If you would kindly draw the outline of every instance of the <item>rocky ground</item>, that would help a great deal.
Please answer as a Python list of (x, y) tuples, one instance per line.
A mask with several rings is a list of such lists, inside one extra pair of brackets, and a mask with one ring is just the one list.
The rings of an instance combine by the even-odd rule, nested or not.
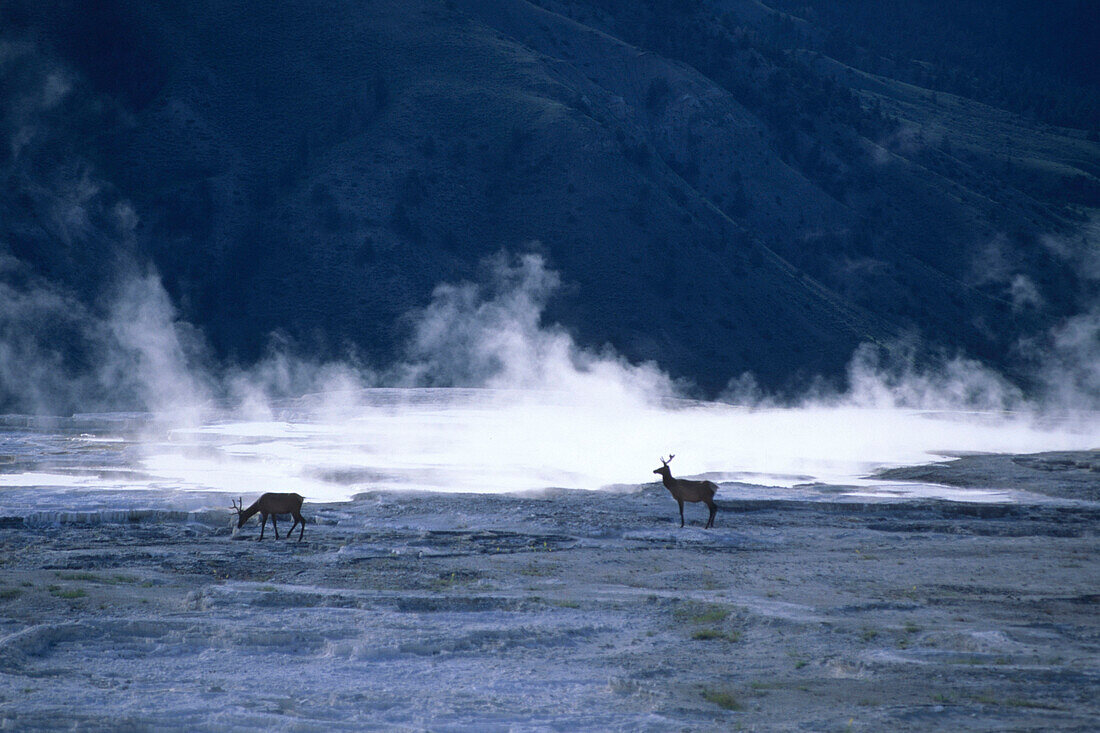
[(1031, 493), (1012, 503), (965, 503), (931, 500), (722, 500), (715, 530), (703, 531), (704, 509), (689, 504), (687, 529), (677, 527), (675, 503), (658, 484), (621, 492), (546, 492), (535, 496), (368, 493), (347, 504), (308, 505), (304, 542), (258, 538), (255, 524), (233, 535), (228, 510), (88, 513), (65, 518), (6, 517), (0, 527), (0, 729), (334, 729), (913, 730), (1092, 730), (1100, 716), (1100, 557), (1097, 452), (1032, 456), (981, 456), (920, 468), (920, 480)]

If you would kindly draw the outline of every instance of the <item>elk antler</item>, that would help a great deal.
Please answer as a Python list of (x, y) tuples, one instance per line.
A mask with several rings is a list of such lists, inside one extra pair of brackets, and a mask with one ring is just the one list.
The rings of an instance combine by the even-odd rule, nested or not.
[(661, 460), (663, 464), (663, 465), (667, 466), (675, 456), (673, 455), (675, 454), (670, 454), (669, 458), (666, 460), (662, 458)]

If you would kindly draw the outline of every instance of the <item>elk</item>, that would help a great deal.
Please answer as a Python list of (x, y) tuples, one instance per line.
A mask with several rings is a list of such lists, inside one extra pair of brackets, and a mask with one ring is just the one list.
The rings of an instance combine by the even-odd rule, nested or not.
[(684, 502), (704, 502), (709, 509), (709, 518), (704, 528), (712, 528), (717, 509), (713, 497), (719, 487), (711, 481), (701, 480), (691, 480), (674, 478), (668, 465), (675, 456), (671, 454), (668, 460), (661, 458), (662, 466), (652, 472), (661, 475), (663, 484), (678, 502), (682, 528), (684, 524)]
[(275, 534), (275, 539), (279, 539), (276, 521), (277, 515), (291, 514), (295, 520), (287, 534), (288, 539), (296, 525), (301, 524), (298, 542), (303, 538), (305, 521), (301, 514), (301, 508), (303, 501), (303, 497), (296, 493), (264, 493), (247, 509), (243, 509), (243, 497), (233, 504), (233, 509), (238, 515), (238, 528), (243, 527), (246, 521), (259, 512), (261, 519), (261, 534), (259, 539), (262, 540), (268, 517), (270, 514)]

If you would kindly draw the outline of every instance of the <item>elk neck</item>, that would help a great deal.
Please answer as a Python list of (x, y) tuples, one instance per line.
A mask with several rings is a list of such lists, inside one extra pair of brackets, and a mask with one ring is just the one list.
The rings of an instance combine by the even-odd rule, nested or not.
[(258, 499), (256, 502), (240, 512), (240, 521), (242, 524), (257, 513), (260, 509), (259, 505), (260, 503)]

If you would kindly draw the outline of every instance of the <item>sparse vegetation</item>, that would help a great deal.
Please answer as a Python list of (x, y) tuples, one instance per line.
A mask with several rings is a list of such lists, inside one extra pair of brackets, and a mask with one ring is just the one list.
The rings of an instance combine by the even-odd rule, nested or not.
[(48, 592), (56, 597), (68, 600), (73, 600), (83, 598), (87, 596), (87, 592), (81, 588), (63, 588), (59, 586), (52, 585), (48, 587)]
[(1005, 700), (1005, 705), (1009, 707), (1036, 709), (1049, 709), (1053, 710), (1062, 709), (1062, 706), (1057, 705), (1040, 701), (1014, 697), (1010, 697)]
[(479, 575), (476, 571), (459, 570), (441, 574), (429, 583), (432, 590), (444, 590), (455, 587), (461, 584), (473, 582), (478, 579)]
[(726, 710), (735, 711), (743, 711), (744, 707), (734, 695), (728, 691), (710, 688), (704, 688), (701, 694), (705, 700), (718, 706)]
[(72, 581), (99, 581), (99, 576), (93, 574), (88, 572), (58, 572), (54, 574), (60, 579)]
[(1055, 710), (1062, 709), (1062, 706), (1055, 704), (1023, 698), (1011, 696), (1003, 699), (988, 693), (982, 693), (969, 694), (968, 699), (979, 704), (992, 706), (1034, 709), (1042, 709)]
[(109, 575), (98, 575), (90, 572), (82, 571), (59, 571), (55, 573), (57, 578), (61, 580), (90, 582), (104, 584), (136, 584), (140, 582), (140, 578), (132, 575), (119, 574)]
[(730, 614), (730, 610), (723, 606), (715, 604), (700, 604), (690, 603), (674, 612), (678, 620), (685, 621), (696, 624), (712, 624), (719, 623), (727, 619)]
[(733, 643), (741, 641), (741, 634), (737, 631), (724, 631), (708, 628), (696, 630), (692, 635), (692, 640), (721, 640)]
[(520, 568), (519, 572), (522, 575), (534, 577), (545, 577), (557, 574), (558, 566), (532, 562)]

